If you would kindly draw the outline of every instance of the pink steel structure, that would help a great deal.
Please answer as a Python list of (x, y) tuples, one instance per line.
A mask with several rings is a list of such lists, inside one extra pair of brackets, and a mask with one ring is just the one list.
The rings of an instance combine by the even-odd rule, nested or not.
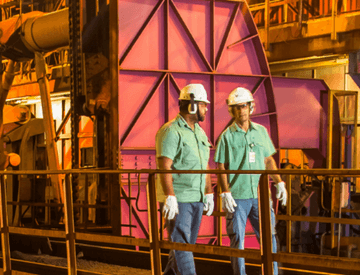
[[(245, 87), (252, 91), (257, 107), (252, 119), (267, 127), (276, 148), (279, 148), (277, 117), (269, 68), (259, 35), (246, 2), (231, 1), (138, 0), (140, 1), (119, 1), (119, 63), (120, 67), (119, 82), (119, 125), (121, 168), (141, 169), (146, 168), (155, 169), (155, 134), (162, 124), (174, 118), (178, 112), (178, 96), (181, 88), (190, 83), (202, 83), (206, 89), (211, 102), (206, 120), (201, 125), (214, 145), (219, 135), (231, 121), (225, 101), (230, 91), (239, 86)], [(122, 224), (127, 220), (142, 227), (140, 235), (145, 237), (147, 225), (141, 225), (141, 221), (146, 221), (146, 213), (136, 212), (137, 221), (133, 221), (130, 214), (127, 218), (124, 210), (129, 207), (123, 201), (122, 206)], [(205, 218), (199, 234), (206, 235), (216, 235), (212, 226), (208, 226), (215, 217)], [(122, 195), (129, 196), (138, 190), (133, 186), (129, 194), (129, 188), (124, 188)], [(133, 228), (121, 232), (132, 234)], [(207, 243), (215, 239), (206, 239)], [(128, 209), (134, 214), (134, 209)], [(130, 179), (123, 177), (125, 181)]]
[[(206, 120), (201, 125), (214, 146), (221, 133), (231, 121), (225, 101), (230, 91), (239, 86), (245, 87), (252, 91), (256, 105), (252, 120), (267, 127), (276, 148), (314, 148), (325, 155), (326, 138), (321, 131), (315, 129), (315, 125), (325, 125), (323, 105), (320, 90), (328, 90), (322, 81), (289, 80), (284, 86), (285, 80), (278, 79), (278, 90), (274, 89), (265, 53), (246, 1), (184, 0), (139, 0), (131, 1), (119, 0), (119, 128), (121, 169), (155, 169), (155, 134), (162, 124), (174, 118), (178, 112), (178, 96), (181, 88), (190, 83), (202, 83), (206, 89), (211, 102)], [(145, 186), (134, 185), (137, 179), (129, 176), (123, 176), (122, 181), (126, 184), (122, 189), (122, 196), (126, 198), (127, 203), (123, 200), (121, 206), (121, 224), (127, 226), (121, 233), (138, 237), (148, 237), (147, 213), (140, 211), (146, 208)], [(200, 237), (203, 236), (216, 236), (215, 217), (204, 217), (198, 242), (215, 243), (216, 237)], [(296, 131), (309, 131), (311, 138), (318, 140), (310, 144), (296, 135), (291, 129), (303, 116), (308, 120), (315, 111), (316, 117), (314, 127), (309, 129), (303, 123)], [(297, 108), (297, 114), (286, 115), (294, 102), (290, 97), (291, 93), (302, 93), (315, 95), (311, 98), (304, 96), (301, 107)], [(278, 115), (276, 106), (280, 106), (282, 126), (278, 126)], [(253, 242), (247, 242), (247, 247), (258, 247), (256, 239), (252, 238)], [(216, 168), (211, 158), (210, 168)], [(279, 141), (279, 135), (285, 143), (281, 145)], [(304, 108), (310, 102), (310, 108)], [(141, 229), (134, 231), (134, 226)]]
[(231, 90), (239, 86), (247, 87), (253, 92), (257, 106), (253, 120), (266, 125), (276, 146), (278, 149), (278, 133), (276, 119), (276, 111), (270, 74), (264, 51), (246, 2), (232, 1), (204, 1), (148, 0), (144, 1), (119, 1), (119, 50), (120, 56), (119, 97), (120, 129), (121, 149), (143, 147), (154, 148), (156, 131), (162, 124), (175, 116), (178, 111), (177, 99), (180, 88), (191, 82), (202, 83), (208, 92), (211, 102), (207, 119), (202, 126), (213, 143), (229, 122), (225, 99)]

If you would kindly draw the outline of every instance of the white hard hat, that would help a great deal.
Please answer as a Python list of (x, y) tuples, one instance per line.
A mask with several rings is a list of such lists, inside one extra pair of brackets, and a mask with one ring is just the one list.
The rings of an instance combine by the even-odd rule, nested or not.
[(194, 101), (199, 101), (203, 102), (210, 103), (207, 98), (207, 93), (203, 85), (201, 84), (189, 84), (183, 88), (180, 93), (179, 100), (191, 100), (191, 96), (190, 96), (192, 93), (194, 97)]
[(247, 103), (250, 102), (250, 114), (252, 114), (254, 110), (254, 99), (252, 93), (248, 89), (240, 87), (239, 87), (235, 89), (229, 94), (228, 100), (227, 98), (226, 102), (228, 106), (228, 110), (231, 116), (233, 116), (232, 110), (231, 106), (243, 103)]
[(253, 102), (254, 100), (252, 94), (248, 89), (240, 87), (239, 87), (235, 89), (230, 93), (228, 98), (226, 102), (228, 106), (235, 105), (242, 103)]

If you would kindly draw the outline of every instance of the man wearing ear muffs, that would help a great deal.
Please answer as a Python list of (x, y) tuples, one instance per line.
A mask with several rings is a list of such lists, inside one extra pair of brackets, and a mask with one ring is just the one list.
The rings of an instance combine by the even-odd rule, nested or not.
[[(245, 88), (240, 87), (233, 90), (228, 97), (227, 102), (229, 114), (234, 118), (234, 122), (221, 134), (217, 146), (214, 158), (219, 170), (277, 170), (276, 163), (272, 156), (276, 151), (267, 131), (265, 127), (250, 120), (250, 115), (254, 110), (254, 100), (251, 92)], [(258, 197), (258, 187), (260, 174), (230, 174), (227, 178), (227, 174), (218, 174), (218, 181), (221, 186), (222, 190), (221, 196), (223, 201), (223, 209), (227, 212), (226, 217), (226, 226), (232, 248), (244, 249), (244, 242), (246, 222), (248, 218), (259, 240), (259, 220)], [(287, 192), (285, 186), (279, 175), (270, 175), (274, 182), (277, 190), (276, 196), (285, 207), (287, 198)], [(231, 257), (231, 262), (234, 275), (246, 275), (244, 258)], [(272, 250), (276, 254), (275, 222), (275, 216), (273, 208), (271, 206), (272, 242)], [(274, 275), (278, 274), (277, 262), (273, 263)]]
[[(180, 111), (177, 117), (162, 126), (156, 135), (156, 152), (157, 168), (164, 170), (204, 170), (209, 169), (208, 163), (210, 154), (210, 149), (211, 145), (203, 129), (199, 126), (199, 122), (204, 121), (207, 110), (207, 104), (209, 104), (206, 91), (202, 84), (189, 84), (181, 90), (179, 100), (179, 107)], [(161, 207), (163, 215), (166, 220), (166, 226), (169, 236), (173, 242), (195, 244), (204, 210), (209, 217), (212, 214), (214, 207), (213, 191), (211, 185), (211, 181), (210, 174), (172, 174), (158, 174), (156, 183), (157, 187), (157, 197)], [(193, 253), (188, 251), (176, 251), (172, 250), (169, 254), (169, 259), (164, 274), (172, 274), (191, 275), (196, 274), (193, 256)]]

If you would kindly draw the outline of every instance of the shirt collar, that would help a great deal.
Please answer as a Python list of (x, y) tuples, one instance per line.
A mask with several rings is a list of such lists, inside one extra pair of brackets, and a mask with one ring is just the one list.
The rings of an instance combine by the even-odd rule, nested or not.
[[(176, 118), (177, 121), (179, 126), (188, 128), (188, 129), (192, 130), (192, 129), (188, 124), (184, 118), (182, 117), (180, 113), (179, 113)], [(198, 130), (198, 127), (201, 127), (197, 124), (199, 123), (195, 123), (195, 128), (193, 128)]]
[[(233, 132), (239, 131), (243, 131), (244, 133), (244, 130), (243, 130), (237, 125), (235, 121), (230, 125), (230, 130)], [(258, 130), (258, 125), (254, 124), (256, 123), (250, 122), (250, 126), (249, 128), (250, 132), (252, 130)]]

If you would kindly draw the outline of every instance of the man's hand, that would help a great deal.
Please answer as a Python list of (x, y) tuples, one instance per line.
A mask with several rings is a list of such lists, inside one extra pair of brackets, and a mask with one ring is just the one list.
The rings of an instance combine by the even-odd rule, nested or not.
[(287, 191), (285, 187), (285, 183), (286, 182), (282, 181), (275, 185), (275, 186), (277, 190), (276, 193), (276, 198), (281, 202), (282, 206), (286, 206), (287, 198)]
[(207, 211), (206, 215), (210, 217), (213, 212), (214, 208), (214, 194), (212, 193), (208, 194), (205, 194), (206, 203), (205, 203), (204, 207), (204, 211)]
[(222, 208), (228, 212), (231, 213), (235, 212), (234, 206), (235, 207), (237, 207), (237, 205), (235, 201), (232, 196), (231, 192), (224, 192), (220, 194), (220, 195), (222, 199)]
[(176, 197), (172, 195), (168, 195), (166, 199), (165, 206), (164, 204), (163, 210), (163, 214), (165, 218), (166, 219), (171, 220), (175, 218), (175, 215), (179, 213), (178, 204)]

